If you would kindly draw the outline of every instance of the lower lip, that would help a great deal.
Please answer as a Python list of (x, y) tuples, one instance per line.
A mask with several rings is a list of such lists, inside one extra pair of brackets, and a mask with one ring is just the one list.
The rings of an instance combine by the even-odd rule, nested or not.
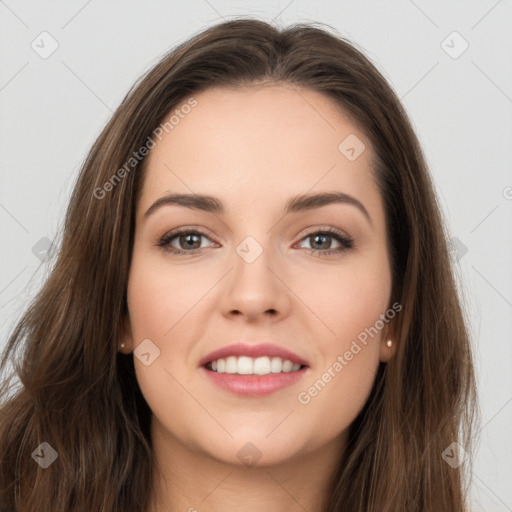
[(201, 371), (205, 372), (208, 378), (219, 387), (230, 392), (241, 396), (250, 397), (256, 397), (268, 395), (293, 384), (297, 382), (304, 377), (308, 367), (292, 372), (271, 373), (266, 375), (245, 375), (222, 373), (208, 370), (206, 367), (201, 367)]

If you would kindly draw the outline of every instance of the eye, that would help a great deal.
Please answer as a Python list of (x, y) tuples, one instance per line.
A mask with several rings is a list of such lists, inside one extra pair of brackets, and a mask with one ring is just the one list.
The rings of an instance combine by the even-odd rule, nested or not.
[[(332, 227), (326, 227), (325, 229), (314, 231), (302, 238), (300, 242), (307, 241), (311, 241), (312, 246), (309, 247), (312, 255), (318, 256), (338, 254), (346, 251), (352, 248), (354, 244), (354, 240), (337, 229)], [(202, 239), (210, 239), (205, 233), (187, 228), (182, 228), (166, 234), (155, 244), (164, 250), (173, 254), (184, 255), (192, 255), (200, 252), (207, 247), (202, 244)], [(331, 248), (333, 238), (340, 246), (336, 248)]]
[[(195, 254), (201, 251), (204, 247), (201, 243), (201, 238), (208, 238), (205, 234), (199, 231), (192, 230), (188, 228), (183, 228), (167, 234), (162, 237), (157, 244), (157, 245), (165, 250), (174, 254)], [(177, 244), (182, 247), (176, 247)]]
[[(337, 229), (328, 226), (327, 228), (317, 231), (312, 232), (302, 239), (304, 241), (310, 241), (311, 254), (316, 256), (327, 255), (331, 255), (344, 252), (352, 248), (354, 244), (354, 240)], [(339, 247), (335, 248), (330, 247), (334, 238), (340, 245)]]

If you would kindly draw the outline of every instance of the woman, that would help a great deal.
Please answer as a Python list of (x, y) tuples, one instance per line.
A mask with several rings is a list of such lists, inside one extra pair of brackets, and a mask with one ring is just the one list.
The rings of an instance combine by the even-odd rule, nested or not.
[(304, 24), (281, 30), (256, 19), (237, 19), (209, 28), (170, 52), (132, 88), (91, 149), (76, 183), (65, 221), (63, 242), (51, 275), (8, 341), (1, 367), (12, 358), (22, 385), (7, 399), (8, 381), (4, 382), (0, 434), (2, 511), (36, 511), (291, 510), (362, 512), (411, 511), (465, 511), (475, 405), (474, 372), (467, 329), (450, 266), (445, 229), (421, 149), (399, 100), (376, 68), (354, 46), (320, 28)]

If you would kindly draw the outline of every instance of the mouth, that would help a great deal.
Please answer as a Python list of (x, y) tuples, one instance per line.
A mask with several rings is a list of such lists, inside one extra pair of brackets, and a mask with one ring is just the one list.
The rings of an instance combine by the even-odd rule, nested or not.
[(304, 378), (310, 370), (309, 366), (291, 362), (289, 359), (283, 361), (279, 358), (259, 357), (255, 359), (243, 356), (237, 357), (232, 356), (225, 358), (217, 359), (199, 367), (210, 382), (225, 392), (245, 398), (254, 398), (267, 396), (295, 385)]
[(203, 357), (199, 362), (199, 367), (210, 382), (219, 388), (230, 393), (244, 397), (262, 397), (297, 384), (311, 370), (308, 361), (283, 346), (272, 343), (251, 344), (246, 342), (239, 342), (218, 349)]
[(225, 358), (220, 358), (209, 362), (203, 365), (208, 371), (228, 374), (250, 376), (260, 376), (272, 374), (293, 373), (304, 369), (308, 367), (307, 365), (293, 362), (291, 360), (275, 356), (263, 356), (254, 358), (246, 356), (230, 356)]
[(270, 343), (249, 344), (245, 342), (239, 342), (217, 349), (205, 356), (199, 361), (199, 365), (207, 368), (208, 370), (220, 373), (235, 373), (243, 375), (248, 375), (252, 374), (261, 375), (265, 375), (271, 373), (277, 373), (298, 371), (304, 367), (308, 367), (310, 362), (284, 347), (276, 344)]

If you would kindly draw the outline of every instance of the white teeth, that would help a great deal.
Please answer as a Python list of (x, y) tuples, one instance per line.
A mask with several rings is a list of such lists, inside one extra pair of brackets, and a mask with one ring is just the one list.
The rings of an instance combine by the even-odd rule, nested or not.
[(292, 370), (293, 364), (291, 361), (287, 360), (286, 359), (283, 363), (283, 371), (286, 372), (291, 372)]
[(269, 357), (259, 357), (254, 360), (253, 367), (253, 373), (260, 375), (262, 375), (269, 374), (271, 370), (271, 366)]
[(278, 357), (274, 357), (271, 361), (270, 366), (270, 371), (273, 373), (280, 373), (282, 370), (283, 364), (282, 359)]
[(278, 357), (274, 357), (270, 358), (266, 356), (256, 358), (252, 358), (245, 356), (235, 357), (237, 356), (230, 356), (224, 359), (219, 359), (211, 363), (211, 369), (220, 373), (224, 373), (248, 375), (254, 374), (259, 375), (266, 375), (270, 373), (279, 373), (284, 372), (286, 373), (299, 370), (302, 365), (294, 363), (289, 360), (283, 360)]

